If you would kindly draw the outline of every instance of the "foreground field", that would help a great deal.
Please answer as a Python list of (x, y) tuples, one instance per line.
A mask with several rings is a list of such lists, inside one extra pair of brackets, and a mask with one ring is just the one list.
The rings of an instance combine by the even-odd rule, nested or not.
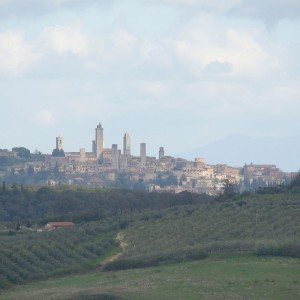
[[(37, 232), (31, 226), (9, 231), (0, 237), (0, 299), (177, 299), (293, 299), (300, 298), (300, 224), (299, 220), (300, 208), (300, 191), (288, 188), (282, 192), (270, 193), (263, 191), (253, 194), (234, 195), (214, 198), (203, 195), (184, 193), (178, 195), (164, 194), (131, 194), (127, 191), (110, 191), (56, 190), (43, 189), (38, 191), (35, 199), (42, 197), (41, 205), (48, 202), (50, 209), (57, 199), (53, 195), (65, 196), (68, 203), (80, 198), (89, 210), (93, 209), (92, 215), (88, 211), (68, 213), (61, 219), (74, 217), (78, 221), (73, 229)], [(6, 204), (10, 204), (9, 195), (14, 199), (12, 193), (1, 193)], [(42, 217), (52, 218), (61, 220), (58, 216), (52, 216), (45, 213)], [(24, 190), (19, 193), (26, 200), (26, 196), (28, 191)]]
[(214, 254), (204, 260), (140, 269), (111, 272), (96, 270), (90, 273), (59, 278), (28, 284), (30, 285), (16, 287), (12, 290), (3, 291), (0, 295), (0, 299), (53, 299), (121, 299), (145, 299), (173, 299), (283, 299), (300, 299), (300, 260), (291, 258), (269, 257), (259, 257), (248, 254), (226, 254)]
[[(300, 224), (299, 220), (300, 210), (299, 193), (285, 193), (284, 194), (239, 196), (229, 199), (209, 199), (195, 204), (183, 205), (160, 209), (146, 209), (138, 211), (119, 213), (109, 218), (101, 218), (95, 221), (77, 223), (74, 228), (49, 232), (20, 231), (12, 235), (0, 236), (0, 289), (5, 289), (18, 284), (24, 284), (36, 280), (44, 280), (61, 276), (95, 269), (97, 265), (103, 264), (103, 259), (122, 250), (124, 255), (107, 268), (111, 270), (159, 265), (164, 261), (178, 262), (203, 258), (211, 254), (224, 253), (248, 252), (264, 255), (271, 255), (300, 258)], [(123, 240), (115, 240), (118, 232)]]

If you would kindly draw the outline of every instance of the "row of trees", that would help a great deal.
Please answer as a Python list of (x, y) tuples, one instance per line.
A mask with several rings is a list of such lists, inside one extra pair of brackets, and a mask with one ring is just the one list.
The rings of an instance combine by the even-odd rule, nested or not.
[(45, 222), (50, 219), (70, 219), (76, 221), (91, 220), (106, 216), (115, 215), (121, 215), (127, 212), (140, 211), (147, 209), (158, 209), (181, 205), (192, 204), (210, 200), (212, 198), (204, 194), (192, 194), (185, 192), (179, 194), (157, 193), (147, 193), (143, 191), (116, 189), (96, 189), (72, 186), (62, 186), (57, 188), (47, 187), (37, 188), (13, 185), (8, 187), (3, 187), (0, 193), (0, 222), (8, 221), (15, 222), (19, 220), (23, 222), (36, 219), (44, 219)]
[(65, 154), (63, 149), (61, 149), (55, 148), (54, 150), (53, 148), (52, 155), (54, 157), (65, 157)]

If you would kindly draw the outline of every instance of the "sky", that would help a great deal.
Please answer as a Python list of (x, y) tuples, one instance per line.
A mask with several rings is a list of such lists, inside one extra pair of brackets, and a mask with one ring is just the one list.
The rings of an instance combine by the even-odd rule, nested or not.
[(10, 149), (18, 145), (50, 154), (55, 146), (55, 136), (64, 136), (65, 151), (77, 151), (81, 148), (91, 151), (96, 126), (100, 121), (104, 129), (105, 146), (110, 147), (115, 142), (121, 149), (124, 132), (130, 133), (133, 154), (139, 155), (139, 143), (147, 142), (147, 155), (158, 156), (159, 147), (164, 146), (166, 156), (195, 149), (233, 135), (243, 135), (255, 138), (269, 137), (273, 138), (300, 137), (300, 0), (292, 0), (87, 0), (0, 0), (0, 149)]

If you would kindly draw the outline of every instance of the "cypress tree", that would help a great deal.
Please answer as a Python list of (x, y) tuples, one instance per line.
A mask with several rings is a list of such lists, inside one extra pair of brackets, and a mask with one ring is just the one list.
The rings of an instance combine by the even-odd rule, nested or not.
[(21, 228), (19, 220), (16, 226), (16, 231), (19, 231)]

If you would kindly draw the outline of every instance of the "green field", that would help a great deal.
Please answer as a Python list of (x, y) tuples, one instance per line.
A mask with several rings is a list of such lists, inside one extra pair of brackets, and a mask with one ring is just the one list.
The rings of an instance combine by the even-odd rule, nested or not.
[(259, 257), (247, 254), (215, 254), (204, 260), (148, 268), (113, 272), (105, 272), (97, 270), (84, 274), (52, 279), (45, 281), (37, 282), (22, 286), (15, 287), (11, 290), (3, 291), (0, 299), (38, 299), (124, 299), (167, 299), (242, 299), (300, 299), (300, 260), (291, 258)]

